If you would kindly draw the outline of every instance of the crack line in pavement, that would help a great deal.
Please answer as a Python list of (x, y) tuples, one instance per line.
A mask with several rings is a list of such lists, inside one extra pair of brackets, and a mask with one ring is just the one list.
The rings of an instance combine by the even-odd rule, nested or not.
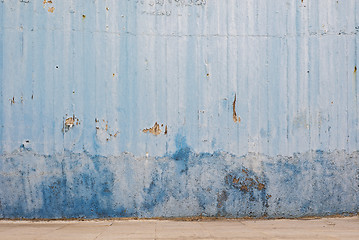
[(113, 224), (113, 222), (112, 222), (106, 227), (108, 228), (106, 228), (95, 237), (94, 240), (98, 239), (98, 237), (108, 230)]

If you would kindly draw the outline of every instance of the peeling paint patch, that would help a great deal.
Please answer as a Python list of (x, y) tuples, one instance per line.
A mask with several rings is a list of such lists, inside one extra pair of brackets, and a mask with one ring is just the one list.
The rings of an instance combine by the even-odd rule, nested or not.
[(160, 126), (156, 121), (154, 125), (152, 128), (146, 129), (143, 130), (144, 133), (148, 133), (148, 132), (152, 134), (157, 136), (157, 135), (161, 134), (162, 130), (161, 131)]
[(51, 6), (52, 3), (54, 3), (50, 0), (44, 0), (43, 3), (44, 6), (43, 6), (45, 9), (46, 4), (50, 4), (50, 5), (48, 8), (48, 12), (53, 13), (55, 9), (55, 7)]
[(236, 97), (236, 93), (235, 96), (233, 103), (233, 120), (236, 124), (236, 122), (240, 123), (241, 121), (241, 119), (238, 115), (237, 117), (236, 108), (236, 99), (237, 101)]
[(63, 132), (68, 132), (70, 129), (76, 125), (79, 125), (80, 123), (79, 119), (75, 117), (75, 115), (71, 116), (73, 117), (69, 117), (65, 119), (63, 126)]

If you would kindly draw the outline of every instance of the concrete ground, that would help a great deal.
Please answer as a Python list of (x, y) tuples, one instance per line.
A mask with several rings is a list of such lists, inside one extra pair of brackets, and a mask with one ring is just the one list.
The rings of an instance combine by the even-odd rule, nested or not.
[(307, 220), (303, 219), (291, 220), (223, 220), (179, 221), (157, 220), (120, 220), (64, 221), (35, 222), (29, 221), (0, 221), (0, 239), (8, 240), (17, 239), (25, 240), (62, 239), (94, 239), (98, 240), (103, 239), (307, 239), (348, 239), (359, 240), (359, 216), (354, 217), (338, 218), (327, 218)]

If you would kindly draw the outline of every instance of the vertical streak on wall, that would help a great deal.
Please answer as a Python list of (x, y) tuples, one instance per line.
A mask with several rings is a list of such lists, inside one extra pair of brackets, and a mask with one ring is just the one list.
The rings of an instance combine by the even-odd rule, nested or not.
[[(276, 4), (266, 1), (229, 1), (223, 4), (213, 0), (202, 6), (177, 6), (166, 3), (162, 6), (132, 1), (122, 2), (53, 2), (54, 12), (47, 12), (49, 5), (38, 2), (1, 2), (3, 55), (2, 80), (2, 117), (7, 126), (2, 129), (2, 147), (9, 153), (31, 137), (34, 149), (42, 153), (61, 152), (65, 149), (80, 152), (84, 149), (92, 153), (117, 154), (127, 150), (142, 155), (149, 151), (155, 156), (176, 150), (175, 137), (177, 133), (188, 134), (188, 142), (197, 152), (210, 152), (220, 150), (241, 154), (248, 152), (259, 152), (271, 155), (282, 154), (288, 155), (313, 149), (333, 150), (346, 148), (349, 152), (356, 149), (358, 136), (356, 105), (356, 78), (353, 73), (357, 61), (357, 0), (342, 2), (295, 2), (287, 1)], [(142, 134), (141, 130), (152, 126), (156, 121), (168, 126), (170, 134), (162, 138)], [(108, 141), (106, 135), (96, 134), (95, 119), (107, 122), (114, 132), (119, 131), (122, 136)], [(61, 131), (64, 119), (74, 115), (81, 123), (65, 134)], [(235, 126), (229, 113), (235, 93), (237, 97), (236, 111), (243, 121)], [(152, 13), (162, 9), (167, 11), (164, 15)]]

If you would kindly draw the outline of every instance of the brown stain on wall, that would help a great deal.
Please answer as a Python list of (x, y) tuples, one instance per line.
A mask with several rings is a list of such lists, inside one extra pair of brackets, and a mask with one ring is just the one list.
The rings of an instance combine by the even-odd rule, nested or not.
[(74, 115), (71, 117), (66, 118), (63, 124), (63, 132), (67, 132), (68, 131), (73, 127), (76, 125), (79, 125), (80, 123), (79, 119), (74, 116), (76, 115)]
[(241, 191), (246, 192), (252, 191), (255, 189), (259, 190), (260, 191), (264, 190), (266, 187), (264, 183), (260, 182), (258, 178), (256, 177), (250, 177), (248, 173), (248, 172), (242, 170), (242, 171), (245, 175), (245, 177), (238, 177), (234, 176), (231, 174), (227, 175), (225, 179), (226, 183), (233, 186)]
[(69, 117), (71, 118), (67, 118), (65, 121), (65, 125), (71, 127), (74, 125), (75, 121), (75, 117)]
[(235, 96), (233, 103), (233, 120), (236, 124), (236, 122), (240, 123), (241, 121), (241, 119), (238, 115), (237, 117), (236, 108), (236, 99), (237, 101), (236, 97), (236, 93)]
[(50, 5), (48, 8), (48, 12), (53, 13), (55, 9), (55, 7), (51, 6), (52, 3), (54, 3), (50, 0), (44, 0), (43, 3), (44, 7), (43, 5), (44, 9), (46, 4), (50, 4)]
[(148, 132), (156, 136), (160, 134), (161, 134), (162, 130), (161, 131), (160, 126), (156, 121), (154, 125), (152, 128), (146, 129), (143, 130), (144, 133), (148, 133)]
[(355, 99), (356, 102), (357, 100), (357, 95), (358, 89), (357, 78), (356, 80), (357, 76), (356, 77), (357, 73), (357, 68), (355, 65), (352, 79), (353, 88), (353, 92)]

